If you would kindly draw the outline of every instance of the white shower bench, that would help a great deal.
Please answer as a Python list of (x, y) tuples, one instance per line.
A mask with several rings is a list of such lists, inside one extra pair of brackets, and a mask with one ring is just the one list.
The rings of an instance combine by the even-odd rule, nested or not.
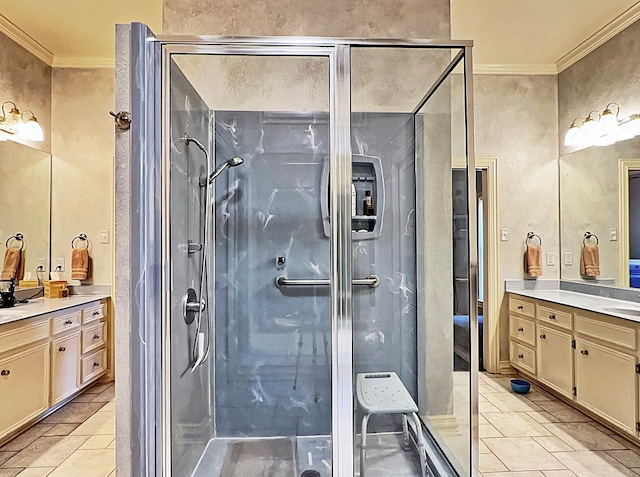
[(371, 415), (378, 414), (402, 414), (403, 442), (403, 448), (407, 450), (411, 449), (411, 444), (408, 427), (408, 415), (412, 418), (416, 427), (417, 446), (420, 457), (421, 472), (423, 477), (426, 477), (426, 452), (421, 423), (417, 415), (418, 407), (400, 379), (395, 372), (381, 372), (377, 373), (358, 373), (356, 379), (356, 394), (358, 407), (364, 412), (361, 428), (360, 465), (360, 477), (365, 477), (365, 467), (367, 431), (368, 421)]

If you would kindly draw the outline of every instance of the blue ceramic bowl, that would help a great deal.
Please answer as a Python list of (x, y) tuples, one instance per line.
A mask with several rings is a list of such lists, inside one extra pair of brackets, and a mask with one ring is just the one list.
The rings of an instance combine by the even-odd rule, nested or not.
[(530, 384), (528, 381), (520, 379), (513, 379), (509, 382), (511, 383), (511, 387), (515, 393), (524, 394), (528, 393), (530, 389)]

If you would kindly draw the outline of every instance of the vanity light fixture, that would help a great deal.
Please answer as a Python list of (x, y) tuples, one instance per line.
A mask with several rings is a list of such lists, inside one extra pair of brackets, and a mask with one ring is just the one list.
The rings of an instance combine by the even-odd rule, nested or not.
[[(573, 147), (586, 148), (594, 145), (599, 146), (605, 146), (613, 144), (618, 141), (630, 139), (636, 136), (640, 135), (640, 114), (633, 114), (626, 118), (621, 120), (618, 118), (620, 109), (619, 105), (612, 102), (607, 105), (601, 115), (595, 110), (590, 112), (580, 126), (578, 123), (579, 119), (575, 119), (570, 126), (565, 137), (564, 145), (568, 147)], [(616, 112), (611, 111), (614, 105), (616, 108)]]
[[(41, 127), (32, 111), (28, 110), (21, 114), (16, 105), (13, 101), (5, 101), (2, 105), (1, 109), (0, 124), (0, 141), (6, 140), (14, 135), (30, 141), (44, 141), (44, 135)], [(30, 112), (30, 116), (24, 122), (23, 115)]]

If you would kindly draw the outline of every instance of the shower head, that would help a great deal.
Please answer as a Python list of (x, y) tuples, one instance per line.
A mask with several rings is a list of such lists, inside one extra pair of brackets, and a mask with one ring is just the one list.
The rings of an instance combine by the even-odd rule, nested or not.
[(208, 183), (211, 184), (226, 168), (238, 166), (244, 162), (244, 159), (236, 156), (228, 160), (216, 168), (209, 177)]

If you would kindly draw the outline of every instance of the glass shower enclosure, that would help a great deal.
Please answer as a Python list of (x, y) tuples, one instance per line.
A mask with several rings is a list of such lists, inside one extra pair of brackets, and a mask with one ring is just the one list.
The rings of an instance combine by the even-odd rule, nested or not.
[[(144, 285), (136, 283), (137, 312), (143, 344), (136, 358), (143, 372), (137, 426), (140, 430), (141, 475), (192, 476), (372, 476), (478, 475), (477, 434), (477, 320), (473, 307), (461, 312), (455, 301), (476, 295), (475, 207), (468, 208), (469, 197), (475, 197), (475, 174), (453, 180), (452, 162), (464, 158), (468, 171), (475, 171), (472, 134), (471, 43), (460, 41), (293, 38), (154, 37), (142, 24), (131, 24), (129, 34), (134, 122), (132, 129), (132, 187), (141, 200), (133, 226), (139, 239), (131, 248), (139, 254), (131, 273), (147, 277)], [(468, 277), (468, 291), (454, 285), (458, 276)], [(456, 327), (467, 328), (463, 342), (456, 338)]]

